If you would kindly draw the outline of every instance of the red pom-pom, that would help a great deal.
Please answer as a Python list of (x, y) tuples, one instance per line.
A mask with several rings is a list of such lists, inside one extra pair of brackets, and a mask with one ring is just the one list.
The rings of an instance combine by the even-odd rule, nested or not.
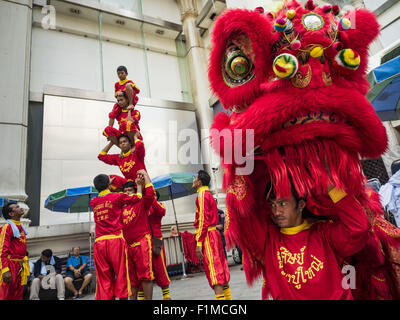
[(338, 5), (333, 5), (332, 8), (332, 12), (334, 15), (338, 15), (340, 11), (340, 9)]
[(266, 15), (269, 19), (270, 20), (274, 20), (276, 16), (276, 14), (275, 13), (271, 11), (272, 12), (268, 12)]
[(343, 44), (340, 42), (336, 42), (333, 44), (333, 48), (337, 51), (339, 51), (343, 49)]
[(305, 6), (306, 9), (311, 11), (315, 9), (316, 7), (316, 6), (313, 1), (314, 0), (308, 0)]
[(264, 12), (264, 8), (262, 7), (255, 7), (257, 8), (253, 9), (261, 14), (265, 13)]
[(324, 13), (328, 13), (332, 10), (332, 6), (329, 4), (325, 4), (322, 8), (322, 10)]

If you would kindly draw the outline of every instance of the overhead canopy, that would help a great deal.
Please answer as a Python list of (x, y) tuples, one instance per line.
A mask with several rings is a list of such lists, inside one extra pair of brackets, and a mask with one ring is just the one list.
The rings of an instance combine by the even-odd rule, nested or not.
[(97, 190), (92, 186), (83, 187), (71, 188), (59, 191), (48, 196), (48, 197), (45, 201), (45, 208), (50, 209), (48, 210), (59, 212), (74, 213), (87, 212), (91, 211), (90, 204), (90, 200), (98, 195)]
[(193, 179), (196, 173), (180, 172), (172, 173), (155, 177), (152, 181), (155, 189), (160, 193), (160, 197), (159, 201), (163, 201), (180, 198), (188, 195), (196, 193), (196, 190), (192, 188)]
[(367, 97), (373, 106), (377, 114), (382, 121), (391, 121), (400, 119), (400, 56), (399, 56), (370, 71), (369, 78), (371, 88), (367, 96)]

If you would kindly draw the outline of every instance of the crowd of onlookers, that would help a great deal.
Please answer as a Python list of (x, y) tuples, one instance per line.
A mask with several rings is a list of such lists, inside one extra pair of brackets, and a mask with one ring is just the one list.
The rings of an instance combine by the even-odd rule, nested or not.
[(93, 277), (90, 271), (87, 257), (82, 255), (81, 254), (79, 246), (74, 246), (71, 251), (65, 266), (65, 270), (63, 270), (63, 264), (62, 259), (54, 255), (51, 249), (46, 249), (42, 251), (40, 259), (35, 262), (29, 261), (30, 267), (30, 276), (27, 285), (25, 289), (30, 300), (39, 300), (40, 292), (42, 290), (51, 290), (56, 291), (57, 300), (64, 300), (65, 298), (66, 289), (70, 291), (72, 295), (72, 300), (83, 296), (86, 288), (90, 285)]

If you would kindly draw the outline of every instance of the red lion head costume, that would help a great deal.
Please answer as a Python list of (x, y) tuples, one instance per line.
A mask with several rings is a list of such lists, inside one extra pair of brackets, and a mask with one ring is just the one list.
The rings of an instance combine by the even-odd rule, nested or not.
[[(307, 196), (307, 206), (313, 212), (322, 207), (319, 197), (327, 192), (328, 176), (326, 170), (326, 161), (329, 165), (333, 182), (348, 194), (355, 197), (367, 208), (380, 211), (379, 204), (368, 195), (365, 186), (366, 180), (361, 169), (360, 158), (377, 158), (387, 149), (387, 138), (385, 129), (365, 95), (369, 88), (366, 74), (369, 44), (379, 35), (379, 26), (374, 14), (364, 9), (348, 12), (339, 20), (339, 7), (327, 5), (319, 8), (310, 0), (303, 6), (296, 1), (286, 2), (280, 11), (265, 13), (259, 8), (253, 11), (238, 9), (229, 9), (218, 18), (213, 30), (209, 72), (210, 83), (225, 109), (231, 110), (231, 114), (221, 113), (215, 117), (211, 132), (211, 142), (215, 151), (221, 156), (224, 167), (224, 187), (226, 191), (226, 236), (228, 245), (238, 244), (243, 250), (245, 271), (249, 284), (262, 273), (264, 262), (265, 217), (269, 209), (265, 202), (264, 190), (269, 182), (275, 187), (278, 196), (289, 195), (291, 180), (299, 196)], [(227, 150), (237, 152), (254, 160), (254, 171), (249, 175), (238, 175), (236, 169), (242, 165), (224, 157)], [(253, 130), (255, 147), (249, 155), (245, 139), (234, 139), (234, 130), (244, 132), (248, 129)], [(221, 135), (222, 131), (231, 133), (231, 137), (226, 140), (227, 134)], [(327, 206), (322, 212), (330, 212)]]

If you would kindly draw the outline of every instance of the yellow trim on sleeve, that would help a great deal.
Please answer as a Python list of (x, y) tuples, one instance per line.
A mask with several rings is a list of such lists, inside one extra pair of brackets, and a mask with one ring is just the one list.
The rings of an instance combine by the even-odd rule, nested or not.
[(2, 269), (1, 272), (3, 274), (6, 272), (10, 271), (9, 267), (6, 267)]
[(153, 186), (153, 184), (151, 183), (149, 183), (145, 185), (145, 189), (146, 188)]
[(102, 151), (101, 150), (100, 155), (107, 155), (107, 152), (106, 151)]
[(201, 247), (203, 244), (202, 242), (197, 242), (197, 246)]
[(138, 193), (136, 194), (141, 200), (142, 197), (142, 193)]
[[(199, 202), (198, 200), (199, 206), (199, 224), (197, 232), (195, 239), (197, 242), (199, 238), (200, 238), (203, 227), (204, 221), (204, 193), (200, 193), (199, 196)], [(200, 187), (199, 189), (201, 189)]]
[(329, 195), (333, 202), (336, 203), (343, 199), (346, 195), (347, 195), (345, 191), (338, 189), (336, 187), (329, 191)]

